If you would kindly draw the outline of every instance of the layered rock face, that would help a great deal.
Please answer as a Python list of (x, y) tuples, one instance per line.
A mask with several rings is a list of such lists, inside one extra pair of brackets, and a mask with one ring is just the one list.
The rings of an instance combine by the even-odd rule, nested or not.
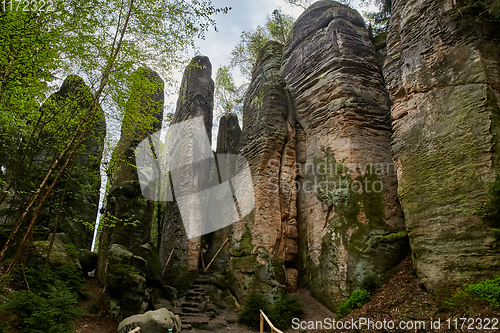
[[(355, 289), (367, 282), (377, 278), (404, 258), (408, 250), (403, 214), (397, 199), (397, 181), (390, 149), (391, 132), (388, 97), (375, 55), (375, 49), (369, 38), (364, 22), (357, 11), (333, 1), (323, 0), (312, 5), (296, 21), (283, 55), (283, 76), (295, 102), (297, 148), (297, 216), (300, 257), (296, 259), (303, 280), (322, 303), (333, 309)], [(272, 230), (268, 234), (274, 239), (278, 231)]]
[[(251, 214), (234, 224), (234, 231), (232, 239), (232, 256), (229, 269), (233, 276), (239, 283), (239, 290), (235, 291), (240, 300), (250, 291), (263, 292), (272, 301), (274, 297), (283, 293), (285, 288), (285, 276), (284, 271), (285, 263), (293, 261), (297, 253), (296, 232), (289, 232), (296, 227), (295, 151), (296, 147), (295, 120), (292, 102), (280, 74), (283, 46), (275, 42), (269, 42), (261, 51), (254, 69), (250, 86), (244, 101), (243, 112), (243, 122), (244, 126), (241, 136), (241, 146), (239, 154), (247, 159), (251, 172), (255, 197), (255, 207)], [(238, 170), (242, 165), (236, 165)]]
[[(487, 184), (494, 181), (499, 171), (498, 140), (499, 136), (500, 56), (498, 26), (469, 16), (463, 9), (454, 20), (450, 14), (459, 10), (461, 1), (414, 1), (398, 0), (393, 3), (388, 39), (388, 53), (384, 73), (391, 99), (394, 135), (392, 143), (399, 182), (398, 192), (405, 215), (417, 275), (431, 293), (438, 297), (462, 287), (464, 283), (490, 278), (498, 274), (500, 259), (498, 244), (487, 229), (495, 226), (474, 213), (487, 199)], [(462, 24), (472, 19), (474, 24), (465, 29)]]
[[(160, 258), (163, 265), (165, 265), (172, 252), (172, 258), (165, 272), (165, 282), (183, 291), (187, 290), (190, 282), (186, 279), (190, 272), (197, 272), (199, 265), (201, 238), (187, 239), (186, 231), (181, 216), (176, 198), (183, 195), (183, 193), (174, 193), (174, 201), (167, 203), (162, 229), (160, 249)], [(211, 140), (213, 109), (214, 83), (211, 77), (212, 67), (208, 57), (199, 56), (192, 59), (187, 68), (185, 69), (173, 122), (175, 124), (195, 118), (202, 117), (209, 140)], [(210, 179), (210, 171), (212, 166), (210, 162), (198, 164), (196, 168), (191, 168), (194, 162), (193, 158), (200, 143), (192, 142), (192, 138), (189, 134), (176, 143), (180, 148), (178, 159), (180, 167), (179, 171), (171, 173), (173, 183), (184, 184), (178, 188), (185, 189), (197, 188), (197, 190), (208, 187)], [(193, 193), (184, 193), (188, 195)]]
[[(111, 309), (119, 319), (142, 312), (148, 308), (151, 296), (161, 288), (160, 275), (160, 264), (155, 246), (150, 241), (151, 225), (154, 212), (153, 203), (144, 197), (140, 185), (136, 166), (135, 149), (141, 141), (161, 128), (164, 101), (163, 82), (157, 73), (147, 68), (140, 68), (136, 73), (122, 126), (120, 139), (113, 153), (111, 185), (106, 203), (105, 214), (101, 220), (102, 230), (99, 240), (99, 257), (97, 277), (106, 287), (106, 291), (114, 301)], [(140, 124), (136, 121), (138, 117), (142, 120)]]

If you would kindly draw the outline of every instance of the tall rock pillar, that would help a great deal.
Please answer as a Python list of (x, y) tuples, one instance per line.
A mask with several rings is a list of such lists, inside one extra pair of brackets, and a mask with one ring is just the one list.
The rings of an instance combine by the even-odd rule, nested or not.
[(500, 31), (498, 22), (480, 19), (488, 13), (485, 8), (476, 13), (472, 10), (463, 10), (464, 1), (396, 0), (393, 4), (387, 42), (388, 53), (384, 69), (384, 74), (392, 103), (392, 112), (394, 134), (392, 142), (399, 183), (398, 193), (405, 215), (416, 273), (429, 292), (439, 298), (462, 287), (464, 283), (478, 281), (497, 276), (500, 265), (500, 253), (497, 241), (489, 231), (489, 227), (498, 228), (498, 216), (481, 217), (483, 203), (489, 201), (487, 185), (497, 179), (500, 171), (499, 135), (500, 65)]
[(280, 74), (283, 46), (275, 42), (269, 42), (261, 50), (252, 75), (252, 80), (243, 104), (243, 125), (239, 154), (248, 161), (252, 177), (255, 199), (255, 208), (251, 213), (235, 224), (233, 229), (231, 257), (229, 269), (239, 288), (233, 291), (241, 301), (249, 291), (261, 292), (268, 296), (270, 301), (285, 292), (285, 264), (293, 261), (297, 252), (296, 234), (288, 232), (296, 226), (295, 151), (296, 147), (295, 120), (292, 102)]
[(151, 290), (161, 288), (160, 275), (160, 266), (156, 248), (150, 241), (151, 225), (154, 213), (154, 203), (146, 199), (141, 190), (136, 163), (135, 150), (142, 140), (161, 129), (164, 99), (163, 81), (157, 73), (147, 68), (139, 68), (135, 75), (130, 97), (127, 103), (126, 113), (122, 123), (120, 139), (113, 153), (111, 169), (113, 175), (109, 180), (111, 186), (106, 201), (105, 213), (100, 222), (102, 226), (98, 247), (99, 258), (97, 276), (101, 283), (105, 284), (107, 292), (113, 300), (112, 309), (121, 319), (147, 310)]
[(363, 19), (357, 11), (332, 0), (321, 0), (309, 7), (296, 21), (283, 55), (283, 76), (295, 102), (297, 125), (297, 186), (299, 250), (300, 256), (297, 260), (302, 282), (308, 284), (315, 297), (332, 310), (354, 290), (368, 281), (372, 281), (397, 264), (407, 255), (408, 247), (403, 216), (396, 194), (397, 181), (390, 148), (391, 133), (388, 95), (378, 66), (374, 47), (370, 40)]
[[(167, 283), (181, 290), (185, 289), (190, 285), (186, 278), (190, 272), (197, 272), (199, 264), (201, 236), (188, 240), (179, 209), (178, 203), (174, 198), (174, 202), (167, 202), (167, 206), (163, 224), (160, 249), (160, 259), (165, 265), (172, 252), (172, 259), (166, 271), (165, 278)], [(211, 77), (212, 73), (212, 67), (208, 57), (198, 56), (193, 59), (185, 70), (181, 85), (176, 111), (173, 120), (173, 125), (198, 117), (202, 117), (209, 141), (211, 140), (213, 109), (214, 83)], [(189, 135), (177, 143), (182, 148), (177, 158), (181, 167), (182, 172), (172, 172), (172, 179), (174, 183), (182, 184), (192, 188), (206, 188), (209, 181), (211, 162), (203, 163), (196, 168), (191, 168), (193, 155), (196, 155), (197, 143), (190, 141)], [(181, 193), (174, 193), (177, 198)]]

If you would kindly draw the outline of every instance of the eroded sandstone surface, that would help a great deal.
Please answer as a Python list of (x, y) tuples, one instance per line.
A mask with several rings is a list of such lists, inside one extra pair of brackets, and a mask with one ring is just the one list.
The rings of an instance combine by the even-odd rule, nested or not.
[(500, 53), (498, 27), (493, 23), (475, 20), (473, 25), (465, 27), (464, 23), (471, 19), (467, 13), (454, 17), (453, 13), (459, 13), (461, 1), (414, 1), (394, 0), (387, 42), (388, 52), (384, 73), (391, 99), (394, 136), (392, 142), (399, 182), (399, 195), (404, 211), (417, 275), (429, 291), (438, 297), (461, 288), (464, 283), (494, 277), (498, 272), (500, 261), (497, 242), (487, 228), (496, 226), (484, 220), (476, 212), (487, 199), (487, 185), (496, 179), (499, 169), (498, 139), (500, 134), (498, 117), (500, 90)]
[(297, 198), (299, 246), (300, 257), (298, 263), (301, 274), (315, 296), (333, 310), (340, 300), (346, 299), (354, 289), (362, 287), (367, 281), (377, 279), (385, 272), (403, 259), (408, 249), (403, 214), (397, 198), (397, 181), (390, 148), (391, 133), (388, 97), (376, 58), (374, 45), (370, 41), (365, 23), (357, 11), (333, 1), (319, 1), (308, 8), (296, 21), (283, 55), (283, 76), (294, 100), (297, 125), (299, 129), (297, 152), (299, 189)]

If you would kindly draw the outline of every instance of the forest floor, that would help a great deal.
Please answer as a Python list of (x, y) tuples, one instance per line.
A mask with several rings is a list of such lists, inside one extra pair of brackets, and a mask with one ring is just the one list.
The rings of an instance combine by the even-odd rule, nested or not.
[[(465, 307), (449, 308), (444, 307), (442, 302), (436, 302), (426, 291), (422, 284), (418, 282), (410, 255), (394, 270), (393, 275), (372, 293), (370, 301), (340, 320), (344, 322), (358, 322), (362, 318), (369, 319), (374, 322), (392, 321), (396, 324), (394, 329), (389, 329), (386, 323), (386, 329), (367, 329), (366, 325), (362, 328), (345, 330), (345, 329), (314, 332), (435, 332), (486, 332), (491, 330), (478, 329), (480, 323), (485, 324), (485, 318), (495, 318), (500, 319), (500, 311), (496, 309), (491, 309), (483, 303), (475, 301), (468, 303)], [(415, 325), (411, 328), (399, 329), (399, 323), (410, 326)], [(425, 321), (425, 328), (417, 326), (417, 321)], [(474, 329), (466, 329), (474, 318)], [(462, 322), (461, 318), (468, 318), (462, 329)], [(455, 319), (457, 319), (457, 328), (455, 328)], [(431, 319), (435, 326), (431, 328)], [(435, 324), (439, 320), (440, 325)], [(500, 328), (499, 324), (496, 329)], [(450, 329), (448, 323), (449, 318)]]
[[(86, 289), (92, 293), (94, 296), (87, 300), (81, 300), (78, 304), (78, 306), (81, 310), (82, 316), (73, 323), (74, 333), (116, 333), (118, 325), (110, 316), (107, 312), (102, 309), (104, 304), (103, 299), (104, 296), (103, 289), (98, 283), (96, 279), (92, 277), (87, 277), (85, 283)], [(91, 314), (91, 307), (95, 304), (99, 304), (100, 308), (99, 312), (96, 314)]]

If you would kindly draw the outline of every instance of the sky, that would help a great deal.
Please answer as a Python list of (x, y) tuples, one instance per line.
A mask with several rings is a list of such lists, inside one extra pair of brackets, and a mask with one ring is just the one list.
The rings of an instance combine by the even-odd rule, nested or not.
[[(259, 25), (263, 25), (267, 19), (265, 18), (278, 8), (297, 19), (304, 10), (299, 7), (290, 5), (283, 0), (212, 0), (213, 5), (217, 8), (229, 7), (233, 8), (226, 14), (217, 14), (214, 18), (216, 22), (217, 32), (212, 29), (206, 32), (204, 40), (198, 39), (195, 44), (197, 51), (202, 55), (208, 56), (212, 64), (212, 76), (215, 80), (215, 75), (219, 67), (229, 65), (230, 61), (231, 51), (239, 41), (242, 32), (254, 29)], [(107, 119), (108, 134), (108, 144), (115, 145), (119, 137), (120, 129), (120, 124), (112, 119)], [(175, 107), (178, 95), (178, 88), (173, 91), (167, 91), (165, 94), (165, 103), (166, 107), (165, 114), (168, 112), (175, 112)], [(101, 165), (101, 177), (102, 181), (100, 207), (101, 207), (106, 185), (107, 177)], [(240, 74), (238, 67), (232, 71), (236, 85), (240, 85), (244, 83), (244, 77)], [(176, 86), (179, 87), (182, 79), (183, 69), (177, 71), (172, 73), (173, 77), (177, 82)], [(218, 121), (214, 118), (213, 125), (212, 145), (216, 145), (216, 134), (218, 130)], [(362, 12), (368, 9), (361, 6), (361, 0), (352, 0), (352, 7)], [(103, 158), (108, 159), (112, 149), (108, 146), (106, 149), (108, 156)], [(189, 53), (192, 58), (195, 54), (195, 50), (191, 50)], [(373, 7), (367, 10), (376, 11)], [(99, 213), (97, 220), (101, 217)]]

